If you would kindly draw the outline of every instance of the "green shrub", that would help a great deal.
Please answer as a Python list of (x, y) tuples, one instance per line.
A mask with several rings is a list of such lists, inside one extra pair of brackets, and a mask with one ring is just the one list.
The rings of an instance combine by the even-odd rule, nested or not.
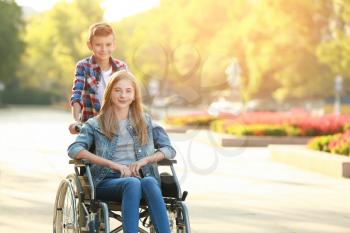
[(7, 88), (2, 95), (2, 101), (7, 104), (28, 104), (45, 105), (49, 105), (59, 101), (65, 100), (61, 93), (56, 93), (54, 90), (50, 91), (46, 91), (37, 89), (25, 88)]
[(247, 136), (251, 135), (258, 136), (297, 136), (299, 132), (300, 131), (296, 128), (292, 126), (288, 125), (274, 125), (254, 124), (250, 125), (236, 124), (232, 124), (227, 127), (226, 132), (226, 133), (235, 135), (240, 136)]
[(187, 114), (189, 115), (179, 116), (169, 116), (164, 119), (165, 124), (180, 126), (192, 126), (209, 127), (211, 122), (217, 119), (217, 118), (214, 117), (207, 114)]
[(344, 125), (343, 128), (343, 132), (345, 132), (350, 129), (350, 123), (348, 123)]
[(339, 134), (334, 135), (320, 136), (319, 136), (312, 139), (307, 143), (308, 148), (315, 150), (323, 151), (327, 152), (331, 152), (329, 147), (329, 143), (332, 141), (337, 139), (338, 136), (339, 138)]
[(349, 156), (350, 154), (350, 145), (347, 143), (343, 143), (332, 149), (331, 150), (330, 152), (334, 154), (339, 154)]
[(215, 120), (211, 122), (210, 125), (210, 130), (220, 133), (224, 133), (225, 132), (224, 127), (224, 121), (222, 120)]

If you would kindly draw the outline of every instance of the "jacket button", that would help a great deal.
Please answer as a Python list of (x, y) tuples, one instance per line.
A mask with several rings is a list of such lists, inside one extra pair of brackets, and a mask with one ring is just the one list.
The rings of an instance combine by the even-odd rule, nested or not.
[(138, 152), (141, 153), (141, 151), (143, 150), (139, 149)]

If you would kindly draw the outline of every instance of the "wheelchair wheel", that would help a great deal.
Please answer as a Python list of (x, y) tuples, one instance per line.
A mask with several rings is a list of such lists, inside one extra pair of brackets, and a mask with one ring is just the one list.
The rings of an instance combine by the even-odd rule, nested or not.
[(179, 220), (180, 213), (178, 213), (179, 209), (178, 210), (170, 211), (168, 211), (168, 215), (170, 228), (170, 232), (173, 233), (186, 233), (186, 230), (182, 220)]
[(176, 224), (176, 213), (173, 211), (168, 210), (168, 215), (170, 230), (171, 233), (177, 233)]
[[(171, 233), (186, 233), (186, 230), (184, 225), (178, 222), (180, 221), (177, 218), (178, 214), (176, 210), (172, 210), (168, 209), (168, 215), (170, 230)], [(150, 233), (156, 233), (156, 231), (153, 225), (151, 225), (150, 228)]]
[[(188, 233), (191, 231), (187, 232), (186, 230), (186, 226), (185, 222), (187, 221), (185, 216), (182, 214), (184, 213), (182, 207), (180, 207), (168, 206), (167, 209), (168, 218), (169, 222), (170, 230), (171, 233)], [(149, 228), (149, 233), (156, 233), (156, 231), (152, 223)]]
[(54, 208), (53, 223), (53, 233), (80, 233), (80, 230), (78, 222), (77, 200), (76, 193), (77, 187), (76, 189), (76, 184), (75, 175), (74, 174), (67, 176), (67, 179), (61, 181), (56, 196)]

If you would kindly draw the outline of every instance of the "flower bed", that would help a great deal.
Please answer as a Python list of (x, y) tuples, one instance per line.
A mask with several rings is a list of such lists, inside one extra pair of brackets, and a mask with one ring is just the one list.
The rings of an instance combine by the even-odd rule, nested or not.
[(290, 112), (282, 112), (278, 113), (274, 112), (262, 112), (246, 113), (231, 119), (220, 119), (216, 120), (211, 123), (211, 129), (217, 132), (231, 134), (241, 136), (246, 135), (265, 136), (263, 135), (276, 136), (314, 136), (334, 134), (342, 132), (344, 128), (350, 121), (350, 116), (345, 116), (327, 115), (320, 117), (315, 117), (308, 113), (300, 111), (294, 111)]
[(183, 116), (169, 116), (164, 119), (164, 122), (169, 125), (178, 126), (188, 126), (209, 127), (210, 123), (218, 118), (212, 116), (205, 112), (197, 112), (195, 113), (187, 114)]
[(348, 156), (350, 156), (350, 130), (349, 128), (346, 132), (333, 135), (322, 136), (316, 137), (309, 141), (308, 146), (311, 149), (322, 151), (329, 152), (333, 154), (338, 154)]

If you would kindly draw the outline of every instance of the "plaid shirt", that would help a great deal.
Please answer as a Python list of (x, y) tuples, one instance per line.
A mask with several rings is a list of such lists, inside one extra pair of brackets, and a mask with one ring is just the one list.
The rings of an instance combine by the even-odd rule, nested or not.
[[(72, 94), (70, 101), (71, 107), (75, 102), (79, 103), (82, 109), (82, 113), (81, 118), (82, 122), (86, 121), (90, 118), (98, 114), (101, 107), (101, 104), (97, 97), (97, 86), (102, 77), (102, 72), (100, 66), (96, 62), (94, 56), (92, 56), (82, 60), (77, 63), (76, 67), (75, 78), (73, 83)], [(117, 59), (110, 58), (110, 62), (112, 65), (112, 73), (123, 69), (127, 70), (127, 65), (123, 62)]]

